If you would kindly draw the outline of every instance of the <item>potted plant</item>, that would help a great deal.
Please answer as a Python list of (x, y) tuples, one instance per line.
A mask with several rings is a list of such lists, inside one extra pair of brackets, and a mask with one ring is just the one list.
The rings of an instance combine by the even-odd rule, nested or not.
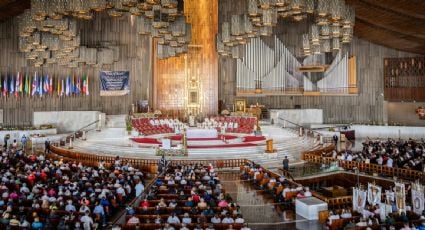
[(126, 129), (128, 133), (128, 135), (131, 135), (132, 129), (133, 128), (131, 123), (132, 122), (128, 121), (126, 123)]

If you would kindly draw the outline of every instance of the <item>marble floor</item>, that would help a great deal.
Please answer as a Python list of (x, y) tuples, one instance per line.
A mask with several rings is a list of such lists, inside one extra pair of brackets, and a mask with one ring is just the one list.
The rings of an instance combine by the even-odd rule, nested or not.
[[(216, 148), (194, 149), (189, 149), (189, 157), (174, 157), (177, 159), (227, 159), (244, 158), (252, 160), (265, 167), (273, 169), (281, 166), (281, 160), (287, 155), (292, 164), (303, 163), (300, 159), (301, 153), (315, 147), (313, 139), (308, 137), (298, 137), (299, 134), (290, 129), (284, 129), (277, 126), (265, 124), (261, 126), (263, 134), (267, 139), (272, 138), (274, 141), (275, 154), (265, 154), (265, 142), (256, 146), (229, 148)], [(155, 153), (156, 149), (152, 146), (141, 145), (130, 140), (131, 136), (126, 133), (125, 128), (115, 128), (105, 127), (100, 132), (92, 131), (88, 133), (86, 141), (78, 140), (73, 143), (74, 150), (101, 155), (109, 155), (114, 156), (118, 155), (126, 157), (138, 157), (146, 159), (156, 159)], [(158, 135), (152, 135), (151, 138), (162, 138)]]
[(293, 207), (282, 209), (280, 205), (276, 204), (272, 196), (266, 192), (254, 188), (250, 182), (240, 180), (239, 173), (238, 171), (228, 172), (220, 172), (220, 179), (225, 189), (240, 207), (244, 218), (250, 228), (254, 230), (285, 229), (305, 229), (314, 230), (322, 229), (322, 226), (316, 221), (311, 221), (307, 220), (302, 217), (295, 214), (295, 210)]

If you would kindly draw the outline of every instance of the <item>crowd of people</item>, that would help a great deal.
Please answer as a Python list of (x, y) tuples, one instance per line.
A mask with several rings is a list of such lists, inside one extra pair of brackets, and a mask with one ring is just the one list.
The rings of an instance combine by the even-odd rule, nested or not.
[(146, 196), (136, 205), (127, 208), (127, 223), (123, 229), (132, 229), (137, 227), (141, 229), (163, 229), (167, 230), (178, 229), (184, 230), (189, 229), (204, 229), (208, 230), (217, 229), (237, 229), (248, 230), (239, 207), (227, 193), (220, 182), (219, 176), (215, 171), (212, 165), (205, 166), (201, 165), (180, 165), (172, 167), (168, 167), (164, 176), (158, 177), (149, 190), (145, 192)]
[(339, 219), (347, 219), (344, 229), (357, 229), (361, 228), (366, 229), (376, 229), (378, 225), (378, 227), (393, 229), (414, 230), (425, 230), (425, 212), (418, 216), (410, 211), (407, 215), (405, 211), (400, 213), (396, 212), (392, 212), (386, 215), (382, 215), (381, 211), (381, 207), (378, 205), (368, 205), (362, 212), (352, 215), (351, 211), (347, 210), (343, 210), (340, 214), (336, 212), (330, 212), (330, 215), (326, 223), (326, 229), (332, 229), (332, 222)]
[(102, 229), (106, 227), (108, 219), (120, 210), (124, 210), (126, 201), (135, 194), (143, 192), (144, 174), (126, 162), (122, 162), (118, 157), (113, 164), (107, 167), (105, 162), (99, 162), (98, 167), (89, 167), (76, 161), (67, 161), (60, 159), (50, 159), (51, 156), (27, 154), (16, 146), (11, 145), (8, 149), (0, 148), (0, 191), (1, 195), (0, 204), (0, 229), (58, 229), (62, 230), (73, 229)]
[(284, 204), (292, 204), (295, 198), (301, 198), (310, 197), (313, 195), (308, 187), (304, 187), (300, 184), (288, 179), (283, 176), (278, 176), (269, 172), (264, 168), (252, 162), (244, 165), (242, 169), (241, 179), (246, 180), (252, 181), (257, 188), (263, 190), (269, 191), (270, 193), (274, 195), (276, 202)]
[(335, 151), (329, 155), (333, 157), (344, 160), (351, 161), (365, 162), (393, 167), (418, 170), (423, 170), (423, 162), (425, 158), (425, 140), (417, 141), (411, 139), (407, 140), (400, 140), (388, 139), (384, 141), (382, 140), (371, 140), (369, 139), (363, 143), (362, 151), (345, 151), (338, 153)]

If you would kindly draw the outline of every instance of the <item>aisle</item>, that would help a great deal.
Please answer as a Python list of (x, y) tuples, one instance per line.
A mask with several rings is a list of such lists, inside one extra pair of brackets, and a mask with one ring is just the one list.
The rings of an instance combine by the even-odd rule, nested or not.
[(242, 181), (240, 179), (238, 171), (224, 171), (219, 173), (220, 181), (224, 188), (240, 207), (243, 217), (251, 229), (255, 230), (259, 229), (263, 230), (276, 229), (307, 229), (312, 230), (317, 229), (321, 229), (321, 225), (316, 221), (309, 221), (295, 214), (295, 210), (281, 210), (280, 205), (275, 204), (271, 195), (263, 191), (254, 189), (250, 182)]

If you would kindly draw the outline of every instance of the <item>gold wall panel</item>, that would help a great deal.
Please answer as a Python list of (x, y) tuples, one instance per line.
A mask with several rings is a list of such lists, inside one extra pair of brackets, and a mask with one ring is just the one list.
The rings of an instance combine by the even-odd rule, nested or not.
[[(161, 60), (156, 57), (156, 50), (153, 52), (154, 60), (154, 108), (160, 110), (165, 114), (182, 117), (192, 114), (212, 115), (217, 113), (218, 103), (218, 57), (215, 48), (215, 39), (218, 29), (218, 0), (185, 0), (184, 12), (188, 22), (192, 27), (192, 39), (190, 44), (188, 53), (180, 56)], [(156, 49), (156, 42), (154, 42), (154, 49)]]

